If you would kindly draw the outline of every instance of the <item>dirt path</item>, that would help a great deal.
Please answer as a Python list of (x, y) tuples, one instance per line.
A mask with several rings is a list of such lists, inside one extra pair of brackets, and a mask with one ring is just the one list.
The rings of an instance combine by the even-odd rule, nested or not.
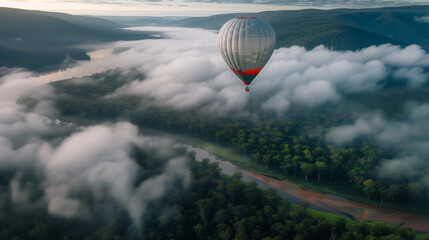
[(422, 233), (429, 233), (429, 214), (422, 214), (381, 207), (350, 200), (345, 198), (312, 190), (297, 184), (284, 180), (277, 180), (273, 178), (254, 171), (243, 169), (226, 160), (224, 160), (198, 147), (182, 143), (181, 146), (187, 147), (188, 151), (195, 151), (197, 161), (207, 157), (211, 162), (217, 162), (223, 173), (231, 176), (236, 172), (242, 172), (242, 180), (247, 182), (253, 180), (257, 181), (258, 187), (265, 189), (271, 187), (277, 189), (280, 196), (286, 200), (296, 204), (298, 204), (303, 201), (308, 202), (310, 208), (321, 211), (333, 213), (361, 221), (378, 221), (387, 223), (398, 226), (406, 226), (410, 227), (416, 231)]
[(342, 198), (334, 195), (322, 193), (308, 189), (297, 184), (287, 181), (279, 181), (259, 173), (239, 168), (235, 169), (243, 173), (243, 175), (247, 175), (264, 183), (271, 187), (275, 188), (280, 192), (309, 203), (311, 208), (329, 212), (353, 218), (360, 221), (379, 221), (388, 223), (399, 226), (408, 226), (419, 232), (429, 232), (429, 215), (415, 213), (392, 209), (375, 206)]

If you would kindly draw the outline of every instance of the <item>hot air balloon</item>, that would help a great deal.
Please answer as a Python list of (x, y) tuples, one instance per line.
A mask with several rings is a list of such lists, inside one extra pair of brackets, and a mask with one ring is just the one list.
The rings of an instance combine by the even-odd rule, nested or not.
[(245, 91), (249, 91), (248, 85), (252, 82), (265, 65), (271, 56), (275, 46), (275, 33), (271, 25), (262, 19), (254, 17), (237, 17), (225, 23), (219, 32), (218, 42), (221, 55), (230, 68), (246, 86)]

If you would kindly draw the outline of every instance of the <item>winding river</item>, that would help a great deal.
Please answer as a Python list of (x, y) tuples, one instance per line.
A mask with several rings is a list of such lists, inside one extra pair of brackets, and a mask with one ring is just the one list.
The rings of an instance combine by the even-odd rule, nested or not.
[(308, 202), (310, 208), (326, 212), (333, 213), (361, 221), (379, 221), (384, 222), (398, 226), (407, 226), (412, 228), (418, 232), (425, 233), (429, 232), (429, 215), (410, 212), (380, 207), (354, 201), (330, 194), (327, 194), (311, 190), (297, 184), (285, 180), (280, 181), (259, 173), (252, 171), (243, 169), (202, 149), (186, 143), (178, 143), (179, 146), (186, 147), (188, 151), (194, 151), (196, 154), (196, 159), (200, 161), (204, 158), (208, 158), (212, 162), (217, 162), (223, 173), (231, 176), (236, 172), (241, 172), (243, 181), (248, 182), (252, 180), (256, 181), (259, 187), (263, 189), (271, 187), (276, 189), (279, 195), (283, 198), (293, 203), (298, 204), (303, 201)]

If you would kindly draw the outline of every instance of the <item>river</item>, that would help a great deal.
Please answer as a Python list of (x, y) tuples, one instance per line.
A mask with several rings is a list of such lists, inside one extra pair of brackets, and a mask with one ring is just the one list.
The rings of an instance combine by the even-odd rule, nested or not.
[(326, 212), (333, 213), (361, 221), (378, 221), (387, 223), (398, 226), (407, 226), (412, 228), (418, 232), (425, 233), (429, 232), (429, 215), (409, 212), (381, 207), (375, 206), (346, 199), (335, 195), (318, 192), (288, 181), (280, 181), (259, 173), (252, 171), (243, 169), (208, 152), (202, 149), (186, 143), (178, 143), (179, 146), (186, 147), (188, 151), (194, 151), (196, 154), (196, 159), (200, 161), (204, 158), (208, 158), (212, 162), (218, 163), (223, 173), (231, 176), (236, 172), (241, 172), (243, 181), (248, 182), (252, 180), (256, 181), (259, 187), (263, 189), (271, 187), (276, 189), (279, 195), (286, 200), (296, 204), (298, 204), (304, 201), (308, 203), (310, 208)]

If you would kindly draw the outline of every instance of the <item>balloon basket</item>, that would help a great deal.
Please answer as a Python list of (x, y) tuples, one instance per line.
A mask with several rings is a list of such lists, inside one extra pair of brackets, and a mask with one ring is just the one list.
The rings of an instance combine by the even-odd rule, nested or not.
[(249, 92), (249, 90), (250, 90), (248, 86), (245, 87), (245, 92)]

